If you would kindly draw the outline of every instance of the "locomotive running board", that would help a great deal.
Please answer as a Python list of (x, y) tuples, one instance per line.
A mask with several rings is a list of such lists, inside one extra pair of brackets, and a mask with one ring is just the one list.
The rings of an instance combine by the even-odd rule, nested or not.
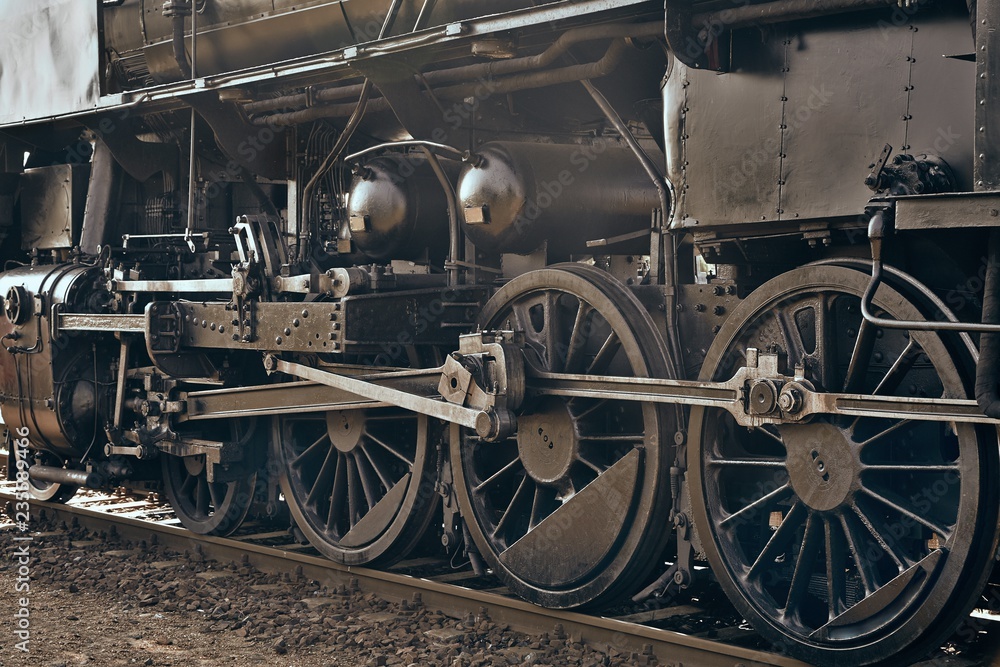
[[(747, 350), (747, 365), (739, 369), (730, 381), (713, 382), (547, 373), (523, 364), (521, 381), (527, 395), (619, 400), (714, 408), (728, 411), (740, 425), (750, 428), (770, 424), (794, 424), (822, 414), (900, 420), (935, 421), (1000, 425), (1000, 420), (984, 416), (975, 401), (967, 399), (904, 397), (819, 392), (801, 375), (789, 377), (779, 372), (778, 355), (759, 353), (753, 348)], [(283, 373), (324, 385), (342, 393), (323, 405), (325, 409), (348, 409), (366, 405), (371, 407), (392, 405), (477, 430), (483, 438), (495, 439), (514, 430), (514, 420), (507, 407), (517, 408), (485, 386), (477, 394), (487, 398), (471, 406), (458, 402), (472, 394), (462, 391), (450, 402), (434, 395), (443, 385), (442, 377), (451, 378), (449, 367), (371, 375), (360, 377), (341, 374), (269, 357), (268, 371)], [(389, 380), (409, 379), (408, 385), (389, 386)], [(517, 379), (508, 379), (504, 387), (516, 385)], [(258, 410), (254, 414), (269, 414), (268, 410)], [(507, 355), (507, 366), (516, 366)], [(490, 363), (496, 364), (498, 360), (490, 356)]]

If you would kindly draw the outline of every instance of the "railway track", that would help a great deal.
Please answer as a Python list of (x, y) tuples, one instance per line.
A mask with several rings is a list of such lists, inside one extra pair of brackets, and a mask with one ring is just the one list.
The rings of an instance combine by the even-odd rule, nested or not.
[[(386, 571), (343, 566), (314, 554), (310, 547), (296, 543), (288, 532), (256, 521), (230, 539), (196, 535), (180, 527), (167, 506), (152, 501), (83, 491), (66, 504), (32, 501), (33, 516), (80, 526), (96, 533), (114, 528), (123, 539), (151, 540), (171, 550), (191, 550), (196, 543), (204, 558), (224, 562), (244, 560), (263, 572), (278, 573), (297, 571), (327, 587), (354, 587), (390, 600), (411, 600), (416, 593), (427, 608), (458, 618), (484, 614), (494, 622), (528, 634), (554, 632), (595, 646), (610, 645), (621, 651), (632, 651), (644, 658), (655, 657), (659, 664), (716, 667), (801, 667), (805, 664), (778, 654), (745, 645), (760, 642), (754, 632), (734, 626), (722, 629), (706, 628), (699, 637), (656, 627), (685, 616), (697, 616), (707, 612), (699, 606), (687, 604), (608, 617), (545, 609), (506, 595), (495, 579), (479, 577), (470, 569), (452, 569), (447, 562), (437, 558), (419, 558), (403, 561)], [(14, 500), (13, 486), (8, 483), (0, 484), (0, 505)]]
[[(32, 518), (78, 525), (94, 533), (114, 529), (123, 539), (152, 541), (169, 549), (180, 551), (198, 550), (207, 560), (248, 563), (265, 573), (297, 572), (327, 588), (356, 589), (395, 601), (419, 599), (428, 609), (461, 619), (476, 614), (530, 635), (549, 632), (595, 646), (613, 646), (617, 651), (634, 652), (640, 663), (708, 667), (806, 667), (804, 663), (762, 648), (763, 642), (754, 632), (739, 624), (718, 628), (711, 609), (723, 599), (687, 601), (658, 609), (619, 609), (616, 616), (601, 616), (547, 609), (514, 598), (494, 578), (478, 576), (468, 567), (457, 569), (441, 558), (417, 558), (401, 561), (386, 571), (340, 565), (318, 555), (310, 546), (296, 542), (291, 534), (274, 523), (251, 521), (231, 538), (196, 535), (181, 527), (169, 507), (151, 495), (147, 498), (82, 491), (66, 504), (32, 501)], [(970, 657), (957, 650), (945, 651), (920, 664), (924, 667), (981, 667), (996, 664), (990, 652), (982, 648)], [(14, 484), (0, 481), (0, 507), (14, 500)], [(979, 634), (990, 635), (987, 645), (997, 644), (996, 624), (983, 620)], [(683, 618), (687, 628), (696, 625), (694, 634), (670, 630)]]

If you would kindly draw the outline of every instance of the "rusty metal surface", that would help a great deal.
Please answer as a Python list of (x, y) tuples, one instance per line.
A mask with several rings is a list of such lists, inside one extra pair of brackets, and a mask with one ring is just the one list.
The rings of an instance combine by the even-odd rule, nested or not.
[(93, 108), (98, 105), (100, 95), (99, 82), (98, 8), (97, 2), (82, 2), (78, 0), (1, 0), (0, 5), (4, 36), (0, 43), (0, 101), (0, 125), (13, 124), (49, 116)]

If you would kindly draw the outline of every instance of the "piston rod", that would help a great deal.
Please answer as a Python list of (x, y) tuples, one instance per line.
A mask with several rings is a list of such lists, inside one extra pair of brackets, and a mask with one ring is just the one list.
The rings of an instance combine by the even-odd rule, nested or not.
[(28, 468), (29, 478), (36, 481), (92, 488), (101, 488), (103, 481), (102, 477), (98, 473), (60, 468), (52, 466), (35, 465)]

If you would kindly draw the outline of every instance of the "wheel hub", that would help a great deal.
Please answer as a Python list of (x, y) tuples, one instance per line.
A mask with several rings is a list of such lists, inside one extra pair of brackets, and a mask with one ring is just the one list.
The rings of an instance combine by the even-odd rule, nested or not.
[(859, 473), (860, 462), (849, 433), (829, 423), (818, 423), (805, 425), (792, 425), (778, 428), (788, 448), (786, 463), (790, 480), (794, 490), (807, 506), (818, 511), (830, 511), (847, 503), (851, 496)]
[(529, 476), (540, 484), (556, 486), (568, 477), (572, 464), (576, 461), (579, 448), (579, 440), (574, 419), (564, 402), (556, 400), (543, 403), (540, 409), (534, 413), (520, 417), (517, 440), (520, 457)]
[(327, 414), (327, 428), (330, 439), (335, 448), (341, 452), (346, 453), (352, 452), (361, 440), (364, 429), (365, 418), (357, 412), (339, 411), (332, 411)]
[(202, 474), (205, 469), (205, 456), (187, 456), (183, 458), (183, 462), (188, 475), (196, 477)]

